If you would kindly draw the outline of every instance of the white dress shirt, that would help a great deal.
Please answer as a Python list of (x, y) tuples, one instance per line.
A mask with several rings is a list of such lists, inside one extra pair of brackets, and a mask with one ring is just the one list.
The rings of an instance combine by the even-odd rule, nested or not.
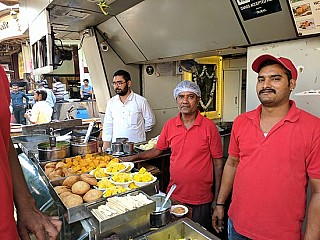
[(151, 130), (156, 123), (154, 114), (146, 98), (136, 94), (131, 90), (130, 94), (124, 103), (121, 102), (119, 95), (114, 96), (108, 101), (105, 114), (104, 121), (102, 139), (104, 141), (116, 142), (116, 138), (127, 137), (130, 142), (141, 142), (146, 141), (146, 132)]
[(49, 123), (51, 120), (51, 118), (53, 110), (48, 103), (49, 102), (43, 101), (37, 101), (33, 106), (31, 112), (31, 114), (30, 121), (36, 124), (45, 123)]

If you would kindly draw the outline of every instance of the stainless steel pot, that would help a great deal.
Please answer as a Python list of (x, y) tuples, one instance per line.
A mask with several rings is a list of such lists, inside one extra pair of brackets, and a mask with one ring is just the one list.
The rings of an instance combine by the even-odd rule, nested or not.
[(85, 136), (75, 137), (73, 136), (71, 139), (71, 155), (73, 156), (91, 154), (89, 153), (94, 153), (98, 152), (98, 142), (96, 138), (90, 137), (87, 143), (83, 143)]
[(151, 197), (156, 203), (156, 211), (152, 212), (150, 215), (150, 226), (153, 227), (158, 228), (163, 226), (169, 223), (171, 219), (171, 212), (170, 214), (171, 203), (170, 199), (168, 200), (163, 209), (165, 210), (159, 211), (159, 210), (163, 203), (165, 199), (165, 196), (153, 196)]
[(69, 157), (70, 155), (70, 142), (66, 141), (57, 141), (55, 147), (50, 147), (50, 143), (48, 142), (44, 142), (40, 143), (37, 145), (38, 151), (39, 156), (38, 154), (39, 161), (46, 161), (57, 160)]
[(128, 141), (129, 139), (125, 137), (121, 137), (123, 138), (116, 138), (116, 142), (119, 143), (124, 143)]
[(123, 151), (123, 144), (120, 142), (115, 142), (111, 144), (112, 153), (122, 153)]
[(132, 142), (127, 142), (123, 143), (123, 152), (126, 154), (132, 154), (134, 151), (134, 143)]

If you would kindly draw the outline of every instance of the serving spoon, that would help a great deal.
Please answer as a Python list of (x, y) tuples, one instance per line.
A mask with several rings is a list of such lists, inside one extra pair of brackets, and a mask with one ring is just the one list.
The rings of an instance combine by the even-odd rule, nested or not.
[(159, 211), (163, 211), (162, 210), (170, 197), (175, 189), (176, 189), (177, 185), (175, 184), (173, 184), (170, 189), (164, 201), (159, 210)]

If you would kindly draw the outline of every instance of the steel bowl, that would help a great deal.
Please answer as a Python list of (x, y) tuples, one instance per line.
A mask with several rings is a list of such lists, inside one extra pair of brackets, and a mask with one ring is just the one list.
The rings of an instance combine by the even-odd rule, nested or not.
[(123, 152), (126, 154), (132, 154), (134, 151), (134, 143), (132, 142), (127, 142), (123, 143)]
[(57, 141), (55, 147), (50, 147), (50, 144), (48, 140), (47, 142), (43, 142), (38, 144), (37, 146), (38, 150), (38, 155), (39, 161), (45, 161), (58, 160), (69, 157), (70, 155), (70, 142), (66, 141)]
[(123, 144), (120, 142), (113, 142), (111, 145), (112, 153), (122, 153), (123, 151)]
[(165, 199), (165, 196), (153, 196), (151, 197), (156, 203), (156, 211), (152, 212), (150, 215), (150, 226), (153, 227), (158, 228), (163, 226), (169, 223), (171, 219), (171, 212), (170, 214), (171, 203), (170, 199), (168, 200), (163, 209), (163, 210), (160, 211), (160, 207), (161, 207)]
[(97, 138), (91, 137), (89, 138), (88, 142), (84, 143), (85, 136), (76, 137), (72, 136), (71, 141), (71, 155), (73, 156), (91, 154), (89, 153), (94, 153), (98, 152), (98, 143)]

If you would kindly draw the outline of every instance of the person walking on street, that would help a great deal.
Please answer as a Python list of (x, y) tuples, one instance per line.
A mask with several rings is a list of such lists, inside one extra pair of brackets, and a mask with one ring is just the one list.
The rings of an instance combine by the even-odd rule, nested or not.
[[(16, 123), (21, 124), (26, 124), (26, 119), (24, 118), (25, 110), (25, 109), (29, 102), (29, 99), (25, 93), (21, 91), (19, 91), (19, 85), (17, 84), (12, 84), (12, 91), (10, 95), (11, 97), (11, 103), (15, 120), (16, 120)], [(24, 101), (25, 98), (25, 103)]]
[(130, 74), (124, 70), (119, 70), (113, 74), (113, 85), (114, 89), (117, 94), (108, 101), (105, 113), (102, 138), (103, 142), (103, 148), (108, 150), (111, 142), (115, 142), (116, 138), (127, 137), (130, 142), (141, 142), (146, 141), (146, 132), (151, 131), (156, 122), (154, 114), (146, 98), (143, 97), (133, 92), (130, 87), (132, 83)]
[[(133, 161), (143, 159), (151, 159), (157, 157), (166, 149), (171, 148), (170, 167), (170, 180), (167, 191), (174, 184), (178, 185), (170, 197), (174, 203), (179, 203), (188, 206), (190, 212), (189, 216), (193, 221), (197, 222), (208, 230), (212, 232), (211, 220), (212, 204), (215, 200), (220, 187), (222, 171), (224, 162), (222, 158), (223, 155), (221, 138), (217, 128), (213, 121), (202, 116), (197, 108), (200, 101), (201, 92), (199, 86), (190, 81), (182, 81), (176, 87), (173, 92), (180, 112), (177, 117), (171, 119), (166, 122), (162, 130), (156, 145), (153, 149), (127, 157), (122, 157), (122, 161)], [(211, 190), (214, 186), (214, 192)]]
[[(212, 220), (213, 226), (217, 232), (223, 231), (224, 204), (232, 190), (232, 199), (228, 214), (228, 229), (229, 239), (242, 240), (246, 239), (277, 240), (320, 240), (320, 119), (296, 107), (295, 101), (289, 99), (292, 91), (296, 86), (298, 72), (290, 59), (283, 57), (277, 57), (267, 54), (258, 57), (253, 63), (252, 68), (258, 75), (256, 86), (256, 92), (261, 104), (258, 108), (238, 116), (233, 124), (229, 148), (229, 155), (223, 173), (222, 182)], [(306, 214), (307, 190), (308, 180), (312, 191), (308, 210)], [(302, 233), (302, 224), (306, 215), (307, 217), (306, 233)]]

